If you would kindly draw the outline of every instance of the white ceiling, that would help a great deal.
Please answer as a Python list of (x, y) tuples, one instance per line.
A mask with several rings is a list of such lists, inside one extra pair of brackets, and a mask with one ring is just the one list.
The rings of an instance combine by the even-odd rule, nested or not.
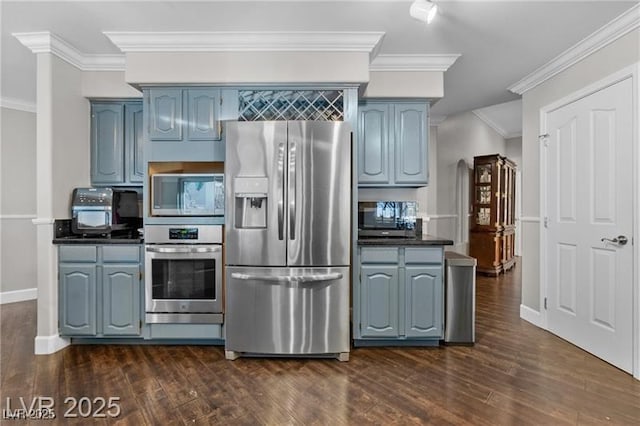
[(103, 35), (103, 31), (381, 31), (385, 34), (379, 54), (462, 54), (460, 58), (445, 74), (445, 97), (433, 106), (432, 113), (442, 116), (476, 109), (517, 99), (507, 88), (633, 6), (638, 1), (471, 1), (439, 0), (439, 15), (430, 26), (410, 18), (408, 11), (411, 2), (402, 0), (378, 1), (351, 0), (347, 1), (324, 0), (274, 1), (123, 1), (58, 1), (0, 0), (1, 27), (1, 68), (0, 91), (1, 97), (35, 103), (35, 55), (10, 35), (16, 32), (51, 31), (85, 54), (115, 54), (121, 52)]

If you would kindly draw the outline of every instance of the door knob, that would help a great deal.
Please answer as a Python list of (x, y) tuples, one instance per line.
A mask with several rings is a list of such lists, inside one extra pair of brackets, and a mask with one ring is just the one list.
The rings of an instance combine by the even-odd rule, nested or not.
[(620, 245), (626, 245), (628, 241), (627, 237), (623, 235), (619, 235), (619, 236), (612, 239), (606, 238), (602, 238), (601, 241)]

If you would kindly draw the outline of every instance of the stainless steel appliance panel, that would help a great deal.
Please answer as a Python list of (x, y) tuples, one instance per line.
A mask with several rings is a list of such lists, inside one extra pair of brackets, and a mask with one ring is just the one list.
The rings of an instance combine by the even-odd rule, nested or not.
[(350, 258), (351, 190), (351, 131), (349, 125), (343, 122), (288, 121), (289, 160), (288, 165), (288, 232), (287, 266), (336, 266), (349, 265)]
[(151, 176), (151, 216), (219, 216), (224, 215), (224, 174), (216, 173), (159, 173)]
[(225, 191), (226, 264), (231, 265), (286, 266), (286, 245), (287, 223), (285, 219), (286, 187), (287, 122), (229, 122), (226, 128)]
[(447, 344), (473, 344), (475, 340), (475, 307), (476, 283), (475, 276), (477, 259), (459, 253), (446, 251), (445, 256), (445, 334), (444, 339)]
[(222, 234), (223, 230), (221, 225), (195, 225), (191, 226), (187, 225), (148, 225), (144, 228), (145, 242), (155, 244), (201, 244), (205, 243), (214, 244), (221, 244), (223, 241)]
[(222, 313), (222, 245), (172, 245), (151, 244), (146, 246), (145, 265), (145, 305), (147, 313)]
[(225, 350), (261, 354), (281, 354), (288, 355), (342, 353), (350, 352), (349, 311), (349, 267), (315, 268), (258, 268), (226, 267), (226, 333)]

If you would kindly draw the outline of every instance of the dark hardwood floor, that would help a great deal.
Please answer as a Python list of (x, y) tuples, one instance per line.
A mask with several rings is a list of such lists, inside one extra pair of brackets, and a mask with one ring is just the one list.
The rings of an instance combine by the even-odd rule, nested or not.
[[(32, 301), (0, 306), (2, 334), (0, 338), (1, 408), (6, 409), (6, 398), (10, 398), (13, 409), (21, 397), (28, 403), (36, 396), (52, 397), (55, 402), (56, 419), (52, 421), (30, 421), (34, 424), (52, 423), (157, 425), (186, 424), (331, 424), (472, 424), (477, 425), (640, 424), (640, 381), (558, 338), (519, 319), (520, 291), (520, 268), (497, 278), (477, 277), (477, 343), (473, 347), (409, 348), (360, 348), (352, 350), (350, 362), (331, 360), (241, 358), (233, 362), (225, 360), (223, 347), (199, 346), (129, 346), (123, 345), (71, 346), (55, 354), (43, 356), (33, 356), (36, 304)], [(121, 414), (116, 418), (63, 419), (66, 398), (120, 397)], [(22, 424), (26, 422), (0, 420), (1, 424)]]

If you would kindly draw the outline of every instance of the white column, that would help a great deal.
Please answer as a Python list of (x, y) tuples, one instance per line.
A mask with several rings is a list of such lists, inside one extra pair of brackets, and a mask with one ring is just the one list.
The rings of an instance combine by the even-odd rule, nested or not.
[(36, 174), (37, 218), (32, 221), (37, 227), (37, 286), (38, 290), (37, 309), (37, 334), (35, 340), (35, 354), (48, 354), (58, 351), (69, 344), (69, 340), (61, 338), (58, 334), (58, 291), (57, 268), (57, 251), (52, 242), (54, 234), (53, 199), (53, 66), (53, 57), (51, 53), (37, 53), (37, 116), (36, 157), (37, 169)]

